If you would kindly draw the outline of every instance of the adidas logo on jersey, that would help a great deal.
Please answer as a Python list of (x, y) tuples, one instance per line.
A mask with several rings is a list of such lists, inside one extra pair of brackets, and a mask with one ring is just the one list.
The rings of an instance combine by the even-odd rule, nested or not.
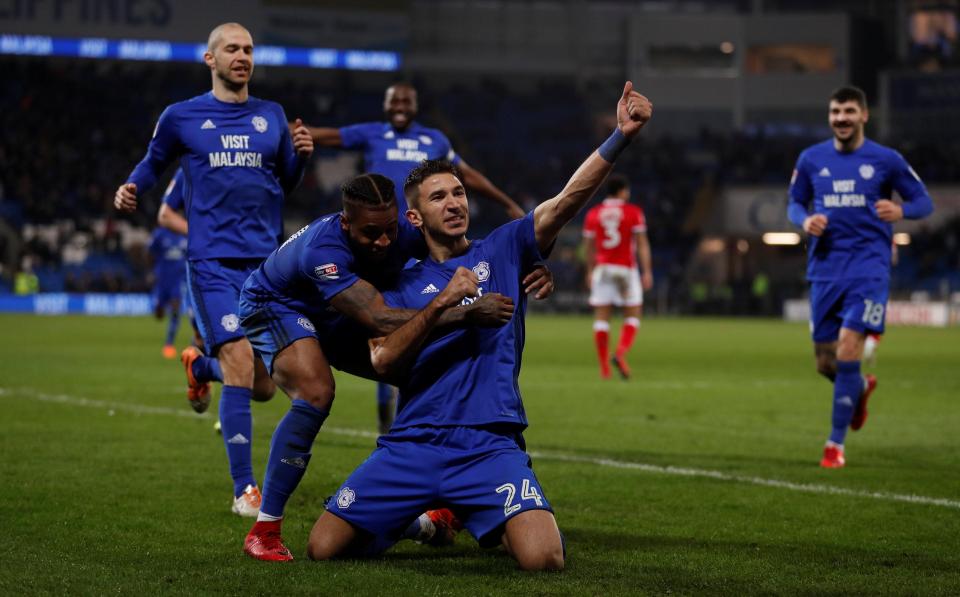
[(421, 291), (421, 294), (427, 294), (438, 293), (440, 292), (438, 288), (434, 285), (432, 283), (427, 286)]
[(819, 176), (824, 177), (829, 177), (832, 175), (827, 167), (825, 167), (819, 172)]
[(208, 119), (201, 125), (201, 130), (216, 129), (216, 125), (209, 119)]
[(242, 433), (238, 433), (226, 441), (227, 443), (240, 445), (249, 443), (249, 441)]

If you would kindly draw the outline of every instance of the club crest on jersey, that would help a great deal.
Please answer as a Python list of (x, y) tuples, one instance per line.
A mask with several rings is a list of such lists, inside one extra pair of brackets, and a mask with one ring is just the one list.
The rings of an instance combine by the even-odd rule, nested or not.
[(239, 319), (237, 315), (232, 313), (225, 315), (221, 318), (221, 326), (228, 332), (236, 332), (239, 328)]
[(431, 145), (433, 140), (429, 137), (425, 135), (421, 135), (417, 138), (419, 138), (420, 142), (424, 144), (425, 145)]
[(859, 173), (864, 180), (870, 180), (874, 176), (875, 170), (873, 166), (869, 164), (864, 164), (859, 167)]
[(343, 487), (338, 494), (337, 500), (337, 504), (340, 509), (348, 509), (350, 505), (356, 501), (356, 493), (348, 487)]
[(267, 131), (268, 127), (268, 121), (263, 117), (258, 115), (253, 117), (251, 121), (254, 128), (258, 132), (263, 133)]
[(339, 279), (339, 273), (338, 266), (334, 263), (320, 265), (315, 267), (314, 272), (317, 277), (322, 280), (335, 280)]
[(481, 261), (475, 267), (474, 265), (473, 271), (477, 276), (479, 282), (483, 282), (487, 281), (490, 275), (490, 269), (489, 264), (485, 261)]
[(314, 324), (308, 319), (303, 317), (297, 319), (298, 326), (299, 325), (308, 331), (312, 332), (316, 331)]

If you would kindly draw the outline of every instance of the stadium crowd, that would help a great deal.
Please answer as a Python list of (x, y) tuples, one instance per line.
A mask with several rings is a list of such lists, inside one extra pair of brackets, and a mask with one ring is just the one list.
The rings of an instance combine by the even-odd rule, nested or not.
[[(17, 247), (17, 267), (35, 272), (41, 291), (145, 292), (150, 286), (149, 261), (145, 249), (161, 195), (157, 190), (143, 198), (144, 206), (135, 213), (118, 217), (110, 208), (112, 187), (142, 156), (143, 144), (163, 106), (198, 93), (207, 85), (206, 74), (192, 65), (4, 59), (0, 62), (12, 76), (0, 91), (0, 124), (5, 132), (0, 141), (0, 217), (8, 234), (0, 234), (0, 248)], [(720, 286), (702, 287), (685, 271), (702, 235), (702, 206), (732, 184), (783, 184), (784, 189), (798, 151), (828, 134), (824, 130), (752, 127), (732, 135), (704, 129), (691, 136), (654, 135), (637, 141), (640, 150), (628, 153), (617, 167), (631, 178), (635, 198), (645, 209), (658, 283), (669, 287), (671, 307), (697, 311), (722, 311), (741, 302), (732, 299), (753, 293), (756, 272), (739, 273)], [(591, 106), (589, 94), (567, 83), (545, 80), (535, 92), (520, 93), (501, 80), (484, 79), (469, 87), (414, 81), (421, 91), (421, 121), (446, 131), (457, 151), (527, 209), (553, 193), (606, 129), (602, 111)], [(343, 76), (333, 85), (264, 77), (256, 83), (255, 95), (274, 99), (312, 125), (331, 126), (382, 119), (382, 89)], [(356, 171), (361, 156), (318, 149), (302, 183), (287, 200), (284, 213), (288, 233), (319, 215), (337, 210), (339, 184)], [(934, 292), (960, 290), (960, 281), (949, 276), (959, 265), (950, 261), (960, 237), (960, 222), (953, 222), (904, 251), (894, 274), (894, 288), (922, 287)], [(898, 139), (895, 144), (930, 184), (960, 182), (960, 149), (957, 142)], [(583, 284), (583, 266), (575, 226), (564, 234), (551, 264), (560, 289), (578, 290)], [(483, 235), (502, 221), (500, 210), (486, 209), (474, 214), (474, 234)], [(11, 290), (14, 270), (0, 271), (0, 291)], [(801, 269), (796, 270), (796, 284), (778, 289), (788, 295), (803, 287)], [(106, 93), (104, 81), (139, 93)], [(544, 92), (554, 100), (546, 104), (539, 100)], [(780, 301), (760, 299), (773, 308)]]

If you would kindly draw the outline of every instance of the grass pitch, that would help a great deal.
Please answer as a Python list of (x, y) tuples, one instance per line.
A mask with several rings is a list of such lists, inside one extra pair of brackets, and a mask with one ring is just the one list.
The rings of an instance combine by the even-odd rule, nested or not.
[[(726, 593), (837, 594), (958, 594), (960, 583), (960, 329), (893, 328), (882, 343), (876, 371), (880, 381), (865, 429), (847, 436), (848, 468), (829, 472), (817, 467), (830, 418), (831, 386), (816, 375), (806, 326), (756, 320), (656, 319), (643, 322), (631, 359), (635, 379), (599, 381), (588, 318), (530, 316), (521, 384), (531, 424), (526, 436), (539, 478), (568, 540), (567, 570), (559, 574), (522, 574), (500, 550), (483, 551), (464, 533), (455, 547), (441, 551), (404, 543), (379, 560), (312, 563), (303, 557), (307, 535), (327, 496), (372, 449), (375, 412), (373, 383), (338, 374), (338, 401), (316, 443), (309, 473), (288, 506), (284, 534), (298, 561), (286, 566), (254, 562), (240, 552), (250, 522), (229, 513), (231, 490), (222, 440), (212, 432), (214, 417), (194, 415), (185, 402), (180, 364), (159, 357), (163, 325), (147, 319), (0, 316), (0, 407), (0, 469), (5, 489), (0, 495), (0, 593), (119, 593), (396, 595)], [(288, 405), (281, 393), (269, 404), (254, 404), (254, 464), (261, 480), (271, 432)]]

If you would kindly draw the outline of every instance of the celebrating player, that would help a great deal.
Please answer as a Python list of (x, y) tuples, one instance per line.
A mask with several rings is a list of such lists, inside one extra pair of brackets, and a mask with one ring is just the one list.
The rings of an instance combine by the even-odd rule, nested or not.
[[(383, 174), (392, 180), (398, 193), (398, 211), (402, 218), (408, 207), (401, 191), (409, 172), (424, 160), (444, 158), (459, 166), (467, 186), (489, 197), (501, 205), (511, 218), (521, 218), (525, 213), (515, 202), (481, 173), (464, 162), (454, 150), (446, 136), (439, 130), (422, 126), (415, 121), (418, 110), (417, 91), (411, 84), (399, 82), (386, 89), (383, 106), (386, 122), (361, 123), (338, 128), (308, 127), (315, 142), (319, 146), (362, 150), (364, 154), (364, 172)], [(391, 426), (395, 409), (395, 389), (380, 382), (377, 387), (378, 411), (381, 433), (385, 433)]]
[[(184, 174), (188, 222), (188, 288), (207, 350), (219, 359), (224, 385), (220, 403), (220, 421), (234, 485), (232, 511), (243, 516), (255, 516), (259, 511), (260, 493), (251, 465), (252, 424), (250, 398), (270, 399), (276, 388), (260, 361), (254, 361), (253, 351), (240, 326), (237, 313), (240, 288), (251, 271), (275, 248), (282, 229), (281, 212), (284, 194), (298, 184), (314, 145), (306, 128), (298, 125), (291, 136), (283, 110), (278, 104), (249, 96), (248, 84), (253, 72), (253, 43), (250, 33), (238, 23), (225, 23), (211, 31), (204, 59), (211, 72), (212, 90), (206, 94), (168, 106), (161, 115), (146, 155), (115, 194), (115, 208), (129, 212), (137, 208), (137, 195), (149, 189), (170, 163), (179, 158)], [(185, 359), (192, 406), (198, 411), (206, 410), (210, 398), (202, 393), (202, 384), (210, 380), (193, 376), (191, 354)]]
[(417, 355), (413, 345), (405, 349), (390, 345), (395, 336), (372, 348), (372, 362), (379, 372), (397, 377), (401, 390), (397, 419), (389, 434), (381, 437), (373, 454), (350, 475), (319, 518), (310, 535), (308, 556), (320, 560), (343, 555), (371, 555), (381, 552), (398, 539), (409, 520), (428, 507), (449, 506), (481, 545), (503, 544), (524, 570), (558, 570), (564, 567), (563, 542), (549, 504), (532, 469), (522, 436), (527, 421), (519, 392), (518, 380), (524, 337), (525, 298), (521, 283), (522, 272), (538, 261), (552, 245), (561, 229), (573, 218), (603, 182), (615, 160), (650, 117), (653, 106), (627, 83), (617, 106), (618, 127), (608, 140), (579, 167), (563, 190), (522, 219), (500, 226), (482, 241), (467, 240), (469, 212), (465, 190), (454, 166), (444, 161), (429, 161), (412, 172), (404, 189), (411, 206), (406, 218), (424, 233), (430, 257), (402, 273), (397, 288), (384, 294), (388, 304), (410, 308), (425, 308), (435, 292), (466, 267), (476, 273), (479, 297), (495, 291), (511, 298), (517, 306), (509, 323), (503, 327), (457, 329), (432, 338)]
[[(258, 519), (245, 540), (244, 551), (256, 559), (281, 561), (293, 559), (280, 534), (285, 504), (304, 474), (311, 457), (311, 447), (333, 403), (336, 388), (330, 366), (372, 379), (379, 377), (370, 366), (367, 339), (372, 333), (383, 336), (415, 316), (413, 311), (388, 309), (377, 289), (392, 286), (405, 263), (412, 257), (425, 257), (426, 251), (422, 235), (406, 222), (398, 224), (397, 202), (391, 180), (379, 174), (362, 174), (342, 186), (343, 212), (316, 220), (293, 235), (248, 278), (241, 295), (241, 324), (275, 380), (292, 399), (291, 407), (274, 432), (266, 472), (262, 506)], [(512, 302), (491, 294), (465, 308), (446, 312), (444, 322), (463, 322), (481, 325), (500, 325), (512, 314)], [(531, 274), (526, 290), (550, 291), (551, 279)]]
[[(856, 87), (841, 87), (830, 96), (829, 121), (834, 138), (809, 147), (800, 154), (791, 180), (788, 218), (809, 235), (807, 278), (810, 282), (811, 326), (818, 372), (834, 383), (832, 427), (820, 465), (828, 469), (845, 466), (844, 441), (848, 427), (859, 431), (867, 418), (867, 402), (877, 383), (875, 376), (861, 376), (861, 363), (866, 333), (882, 334), (889, 288), (892, 224), (904, 218), (919, 219), (932, 213), (933, 203), (918, 175), (898, 152), (865, 138), (863, 129), (868, 119), (866, 95)], [(901, 204), (890, 199), (894, 189), (905, 202)]]
[[(626, 359), (640, 324), (644, 292), (652, 287), (653, 281), (650, 247), (646, 232), (646, 225), (642, 208), (629, 203), (630, 189), (628, 178), (621, 175), (612, 175), (607, 182), (607, 196), (603, 202), (588, 211), (583, 230), (587, 269), (587, 284), (591, 291), (589, 302), (594, 311), (594, 334), (602, 379), (609, 379), (611, 360), (624, 379), (629, 379), (630, 371)], [(613, 306), (623, 307), (624, 317), (619, 343), (613, 358), (609, 359), (609, 321)], [(642, 274), (638, 271), (637, 262), (638, 255)]]

